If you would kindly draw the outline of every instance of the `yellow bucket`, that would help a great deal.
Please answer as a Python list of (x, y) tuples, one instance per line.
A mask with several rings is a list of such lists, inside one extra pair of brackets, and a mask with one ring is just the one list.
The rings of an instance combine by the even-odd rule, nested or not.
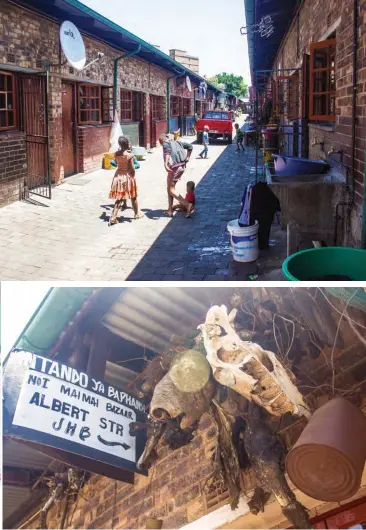
[(103, 168), (108, 170), (112, 170), (115, 169), (111, 164), (111, 162), (114, 158), (114, 154), (112, 153), (105, 153), (104, 155), (103, 164)]

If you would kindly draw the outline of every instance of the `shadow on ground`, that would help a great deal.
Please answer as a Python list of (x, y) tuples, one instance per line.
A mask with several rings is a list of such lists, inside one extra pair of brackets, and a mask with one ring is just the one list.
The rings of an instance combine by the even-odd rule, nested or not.
[[(227, 223), (232, 220), (238, 218), (244, 187), (255, 178), (255, 150), (248, 147), (244, 153), (235, 153), (235, 145), (227, 147), (202, 178), (196, 188), (196, 213), (190, 218), (186, 219), (184, 213), (178, 211), (128, 277), (127, 281), (149, 280), (218, 281), (229, 280), (245, 281), (278, 272), (285, 257), (285, 249), (286, 237), (279, 225), (272, 228), (272, 236), (276, 241), (275, 246), (262, 253), (258, 261), (250, 264), (238, 264), (233, 261), (227, 229)], [(147, 216), (154, 219), (164, 214), (164, 210), (144, 210)]]

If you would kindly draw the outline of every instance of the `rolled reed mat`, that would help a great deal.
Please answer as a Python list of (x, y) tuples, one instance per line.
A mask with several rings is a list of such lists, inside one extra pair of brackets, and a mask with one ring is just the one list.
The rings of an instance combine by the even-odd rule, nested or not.
[(344, 398), (335, 398), (316, 410), (294, 446), (286, 458), (286, 470), (290, 479), (300, 491), (315, 499), (326, 501), (343, 501), (355, 494), (361, 485), (361, 480), (366, 458), (366, 418), (358, 408)]

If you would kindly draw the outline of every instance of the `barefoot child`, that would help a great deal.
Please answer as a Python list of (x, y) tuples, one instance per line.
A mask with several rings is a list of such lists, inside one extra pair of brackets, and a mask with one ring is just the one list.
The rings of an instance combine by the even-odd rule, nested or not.
[[(140, 168), (140, 164), (138, 162), (135, 156), (134, 155), (133, 162), (135, 170)], [(121, 204), (121, 210), (123, 211), (127, 209), (127, 201), (128, 200), (124, 199)], [(129, 145), (128, 152), (131, 153), (132, 153), (132, 145), (130, 141), (129, 140)], [(115, 165), (116, 167), (116, 164)]]
[(127, 199), (131, 199), (136, 220), (144, 216), (139, 209), (137, 198), (137, 188), (135, 176), (135, 169), (133, 161), (134, 155), (129, 150), (129, 141), (127, 137), (121, 136), (118, 141), (120, 148), (115, 154), (115, 160), (117, 164), (117, 169), (112, 182), (109, 198), (115, 199), (115, 205), (108, 225), (113, 225), (118, 222), (117, 215), (123, 201)]
[(178, 204), (174, 206), (173, 205), (173, 210), (181, 210), (186, 211), (186, 217), (188, 218), (192, 214), (195, 212), (195, 183), (192, 181), (188, 181), (186, 187), (187, 185), (186, 191), (187, 191), (186, 195), (185, 200), (188, 204), (187, 208), (182, 204)]

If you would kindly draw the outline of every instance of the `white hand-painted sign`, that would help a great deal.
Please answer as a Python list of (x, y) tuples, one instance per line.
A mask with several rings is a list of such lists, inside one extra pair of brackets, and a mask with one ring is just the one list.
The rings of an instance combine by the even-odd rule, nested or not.
[[(136, 464), (144, 449), (146, 441), (146, 433), (143, 428), (138, 433), (132, 428), (134, 436), (129, 435), (131, 423), (145, 424), (147, 420), (144, 403), (132, 394), (54, 359), (45, 357), (21, 350), (11, 352), (4, 368), (3, 386), (4, 402), (4, 435), (37, 444), (40, 451), (50, 455), (49, 449), (62, 452), (63, 460), (69, 454), (76, 454), (85, 459), (83, 465), (94, 472), (119, 479), (119, 469), (146, 474), (143, 470), (138, 470)], [(90, 462), (97, 462), (96, 466)]]
[(56, 378), (33, 370), (27, 370), (25, 382), (21, 389), (12, 424), (31, 429), (35, 429), (35, 419), (37, 430), (46, 433), (96, 449), (135, 462), (136, 457), (135, 444), (135, 438), (129, 435), (129, 424), (136, 421), (136, 414), (132, 409), (118, 404), (102, 396)]

